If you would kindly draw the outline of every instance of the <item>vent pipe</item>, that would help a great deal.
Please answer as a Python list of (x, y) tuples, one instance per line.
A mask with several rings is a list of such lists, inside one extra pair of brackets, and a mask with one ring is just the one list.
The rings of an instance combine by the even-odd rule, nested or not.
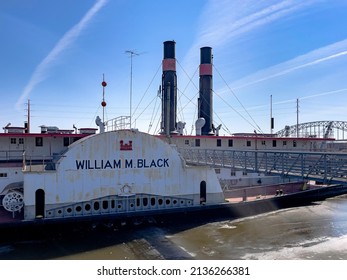
[(161, 134), (169, 135), (172, 134), (177, 134), (176, 126), (177, 98), (177, 81), (176, 70), (175, 47), (176, 41), (164, 41), (164, 53), (162, 65), (162, 111)]
[(213, 111), (212, 88), (212, 47), (204, 47), (200, 49), (200, 64), (199, 73), (200, 77), (199, 86), (199, 97), (198, 102), (199, 106), (198, 111), (198, 118), (202, 118), (205, 119), (205, 123), (201, 130), (202, 135), (214, 135), (213, 128)]

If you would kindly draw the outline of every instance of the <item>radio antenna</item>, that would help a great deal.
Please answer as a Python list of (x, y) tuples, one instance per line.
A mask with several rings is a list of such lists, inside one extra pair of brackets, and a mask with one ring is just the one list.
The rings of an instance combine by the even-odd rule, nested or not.
[(132, 79), (133, 73), (132, 75), (133, 69), (133, 56), (138, 56), (142, 54), (137, 52), (133, 50), (126, 50), (125, 53), (129, 55), (131, 61), (130, 66), (130, 127), (131, 129), (132, 121)]

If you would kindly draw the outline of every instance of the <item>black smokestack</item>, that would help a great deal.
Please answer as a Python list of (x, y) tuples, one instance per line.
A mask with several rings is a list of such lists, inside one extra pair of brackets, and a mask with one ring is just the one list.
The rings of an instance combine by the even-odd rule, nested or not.
[(164, 41), (164, 53), (162, 65), (163, 70), (162, 79), (162, 115), (161, 134), (171, 134), (176, 133), (176, 122), (177, 100), (177, 81), (176, 70), (175, 47), (175, 41)]
[(212, 124), (213, 120), (212, 118), (213, 114), (212, 83), (212, 48), (208, 47), (202, 47), (200, 54), (200, 71), (199, 94), (198, 105), (199, 103), (198, 118), (205, 118), (205, 124), (202, 128), (201, 133), (203, 135), (209, 135), (213, 134), (213, 129)]

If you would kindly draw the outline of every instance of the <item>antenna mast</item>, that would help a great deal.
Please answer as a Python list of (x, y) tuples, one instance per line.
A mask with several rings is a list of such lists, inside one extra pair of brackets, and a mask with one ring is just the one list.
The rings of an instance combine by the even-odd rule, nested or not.
[(105, 87), (107, 86), (107, 82), (106, 84), (104, 77), (104, 73), (103, 76), (103, 80), (101, 84), (102, 84), (103, 90), (103, 98), (101, 104), (103, 108), (103, 117), (102, 121), (104, 125), (105, 120), (104, 119), (105, 108), (107, 104), (106, 105), (105, 98)]
[(299, 99), (297, 99), (296, 102), (296, 108), (297, 120), (296, 129), (297, 135), (297, 139), (299, 136)]
[(272, 110), (272, 95), (270, 95), (270, 131), (271, 135), (273, 134), (274, 124), (274, 119), (272, 113), (273, 113)]
[(132, 77), (133, 61), (133, 56), (138, 56), (141, 54), (139, 53), (138, 53), (133, 50), (127, 50), (124, 52), (130, 55), (131, 64), (130, 67), (130, 127), (131, 129), (132, 121)]
[(30, 133), (30, 109), (31, 111), (30, 106), (30, 99), (28, 99), (27, 110), (28, 110), (27, 119), (27, 129), (26, 133)]

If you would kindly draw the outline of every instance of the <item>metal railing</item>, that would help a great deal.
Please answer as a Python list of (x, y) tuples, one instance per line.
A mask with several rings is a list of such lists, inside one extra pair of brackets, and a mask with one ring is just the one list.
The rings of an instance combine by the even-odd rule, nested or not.
[(6, 161), (17, 160), (21, 160), (23, 156), (24, 150), (16, 150), (8, 151), (10, 150), (6, 150), (4, 151), (0, 151), (0, 161)]
[(130, 121), (130, 116), (122, 116), (106, 121), (105, 126), (106, 124), (106, 131), (113, 131), (125, 129), (129, 129), (131, 128)]
[(304, 179), (320, 181), (324, 183), (347, 183), (347, 153), (304, 152), (277, 151), (259, 150), (248, 151), (240, 150), (221, 150), (184, 148), (179, 151), (188, 164), (203, 164), (210, 165), (214, 167), (225, 167), (237, 170), (242, 170), (246, 172), (262, 172), (260, 173), (279, 175), (287, 177), (296, 177)]

